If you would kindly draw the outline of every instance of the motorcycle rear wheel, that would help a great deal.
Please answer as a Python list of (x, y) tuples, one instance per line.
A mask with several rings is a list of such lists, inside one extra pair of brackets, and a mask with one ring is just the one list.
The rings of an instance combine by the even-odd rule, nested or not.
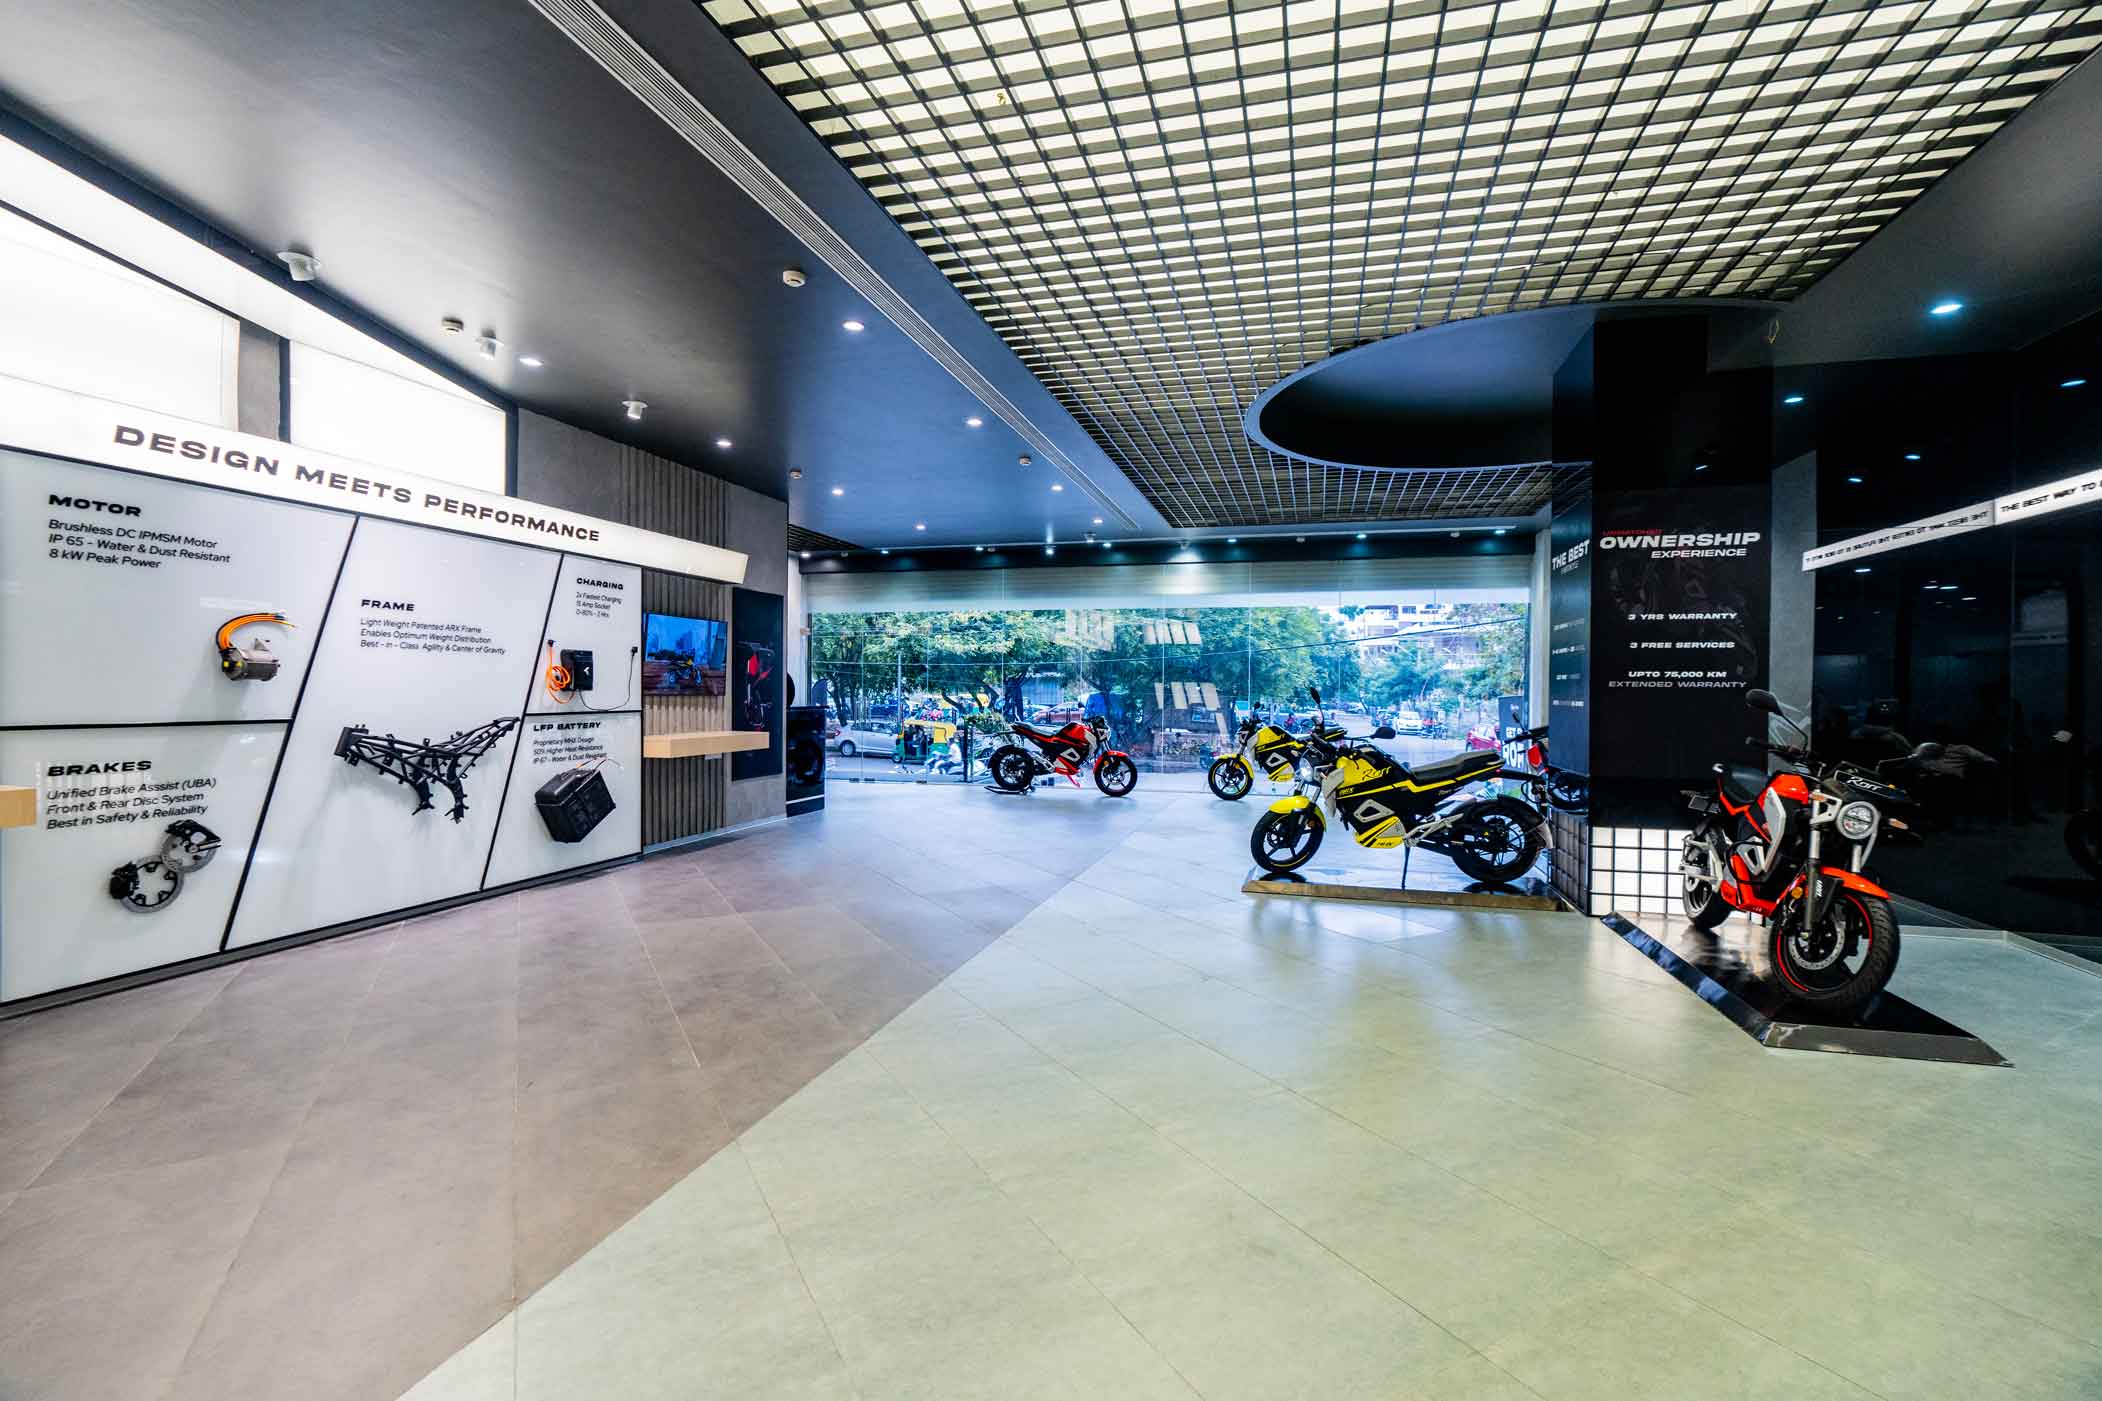
[(1478, 801), (1456, 825), (1446, 851), (1462, 872), (1479, 883), (1508, 884), (1520, 878), (1533, 867), (1545, 845), (1539, 830), (1544, 820), (1530, 805), (1509, 796)]
[[(1682, 910), (1689, 923), (1703, 931), (1713, 930), (1729, 916), (1731, 909), (1720, 895), (1719, 882), (1682, 871)], [(1682, 867), (1687, 863), (1688, 851), (1697, 845), (1708, 847), (1705, 837), (1693, 836), (1687, 838), (1681, 854)]]
[(1274, 873), (1286, 873), (1304, 865), (1319, 850), (1326, 824), (1314, 809), (1304, 808), (1289, 812), (1266, 811), (1258, 821), (1251, 835), (1251, 854), (1258, 865)]
[(996, 787), (1008, 792), (1019, 792), (1028, 789), (1034, 780), (1035, 767), (1027, 754), (1016, 745), (1004, 745), (995, 750), (988, 761), (988, 771)]
[(1134, 761), (1122, 754), (1106, 754), (1094, 765), (1093, 776), (1095, 784), (1104, 795), (1114, 797), (1128, 796), (1135, 787), (1138, 775)]
[[(1845, 888), (1839, 892), (1818, 929), (1807, 940), (1800, 928), (1801, 916), (1795, 900), (1785, 901), (1772, 918), (1768, 937), (1775, 970), (1784, 990), (1794, 999), (1824, 1011), (1848, 1014), (1857, 1012), (1881, 992), (1895, 970), (1899, 954), (1899, 929), (1888, 901)], [(1845, 943), (1851, 936), (1861, 948), (1852, 967), (1845, 960)]]
[(1253, 778), (1249, 769), (1233, 754), (1214, 759), (1207, 773), (1207, 785), (1214, 796), (1225, 801), (1238, 801), (1252, 789)]

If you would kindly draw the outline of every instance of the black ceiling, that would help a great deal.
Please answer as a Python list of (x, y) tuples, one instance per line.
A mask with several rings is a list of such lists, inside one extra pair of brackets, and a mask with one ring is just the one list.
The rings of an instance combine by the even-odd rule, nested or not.
[[(532, 8), (515, 0), (365, 0), (349, 6), (314, 0), (13, 0), (0, 50), (0, 102), (265, 255), (296, 245), (320, 256), (325, 289), (475, 378), (534, 409), (626, 439), (791, 503), (791, 519), (822, 533), (870, 543), (1079, 537), (1103, 511), (1046, 464), (1016, 466), (1031, 446)], [(982, 334), (969, 357), (1147, 528), (1161, 524), (1080, 431), (732, 50), (728, 69), (764, 101), (742, 107), (775, 120), (893, 236), (925, 276), (950, 326)], [(626, 5), (667, 49), (720, 37), (685, 0)], [(546, 361), (541, 371), (478, 358), (469, 339), (441, 333), (447, 315)], [(639, 426), (622, 419), (625, 398), (651, 405)], [(779, 276), (790, 265), (805, 270), (809, 284), (792, 291)]]

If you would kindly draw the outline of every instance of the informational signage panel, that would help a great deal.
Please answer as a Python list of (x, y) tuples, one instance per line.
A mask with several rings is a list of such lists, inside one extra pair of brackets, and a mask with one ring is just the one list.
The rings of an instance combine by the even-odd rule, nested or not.
[(783, 601), (780, 596), (739, 589), (732, 591), (731, 666), (732, 729), (767, 732), (770, 741), (765, 749), (735, 752), (732, 756), (732, 778), (738, 780), (780, 774), (783, 767), (782, 724), (783, 685), (782, 670)]
[[(641, 569), (566, 555), (562, 560), (542, 645), (542, 666), (527, 709), (534, 714), (547, 714), (634, 709), (640, 707), (641, 685), (639, 658), (643, 622)], [(551, 678), (548, 668), (560, 668)]]
[(480, 890), (519, 722), (524, 689), (540, 661), (541, 630), (560, 557), (549, 553), (368, 519), (360, 520), (264, 824), (254, 865), (229, 942), (237, 946)]
[[(36, 790), (36, 825), (0, 831), (0, 1002), (398, 914), (641, 852), (640, 568), (589, 556), (130, 471), (0, 451), (0, 633), (10, 665), (0, 673), (0, 782)], [(753, 704), (763, 718), (780, 682), (761, 660)], [(753, 655), (778, 657), (781, 600), (773, 599), (773, 642)]]
[(1591, 754), (1597, 769), (1622, 777), (1673, 778), (1699, 774), (1718, 759), (1740, 755), (1745, 728), (1744, 690), (1766, 683), (1770, 602), (1769, 495), (1759, 487), (1722, 487), (1697, 490), (1616, 493), (1597, 503), (1591, 552), (1593, 579)]
[(1590, 772), (1590, 655), (1592, 616), (1591, 502), (1587, 499), (1556, 514), (1549, 529), (1552, 548), (1549, 593), (1549, 749), (1557, 766), (1578, 773)]
[(484, 885), (492, 888), (634, 853), (641, 847), (641, 772), (636, 758), (641, 748), (642, 716), (636, 711), (620, 714), (533, 715), (526, 718), (508, 777), (502, 815)]
[(38, 790), (38, 825), (0, 830), (0, 999), (14, 1000), (217, 952), (286, 727), (281, 723), (13, 730), (0, 734), (0, 782)]
[[(0, 725), (62, 725), (289, 718), (354, 517), (0, 450), (0, 649)], [(227, 673), (217, 640), (224, 628), (230, 645), (258, 661), (235, 679)]]

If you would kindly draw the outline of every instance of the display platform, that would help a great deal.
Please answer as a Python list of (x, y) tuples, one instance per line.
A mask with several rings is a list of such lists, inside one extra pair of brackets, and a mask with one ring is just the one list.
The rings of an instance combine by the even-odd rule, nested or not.
[(2013, 1064), (1980, 1038), (1886, 989), (1861, 1016), (1844, 1019), (1832, 1017), (1790, 999), (1767, 978), (1760, 928), (1736, 916), (1709, 934), (1678, 920), (1651, 918), (1647, 928), (1617, 911), (1602, 917), (1607, 926), (1758, 1042), (1767, 1047), (2006, 1067)]
[(1563, 907), (1546, 882), (1531, 875), (1512, 885), (1493, 885), (1470, 881), (1457, 871), (1418, 870), (1408, 885), (1384, 882), (1366, 869), (1310, 867), (1298, 872), (1276, 873), (1252, 865), (1241, 889), (1244, 894), (1276, 895), (1426, 907), (1553, 911)]

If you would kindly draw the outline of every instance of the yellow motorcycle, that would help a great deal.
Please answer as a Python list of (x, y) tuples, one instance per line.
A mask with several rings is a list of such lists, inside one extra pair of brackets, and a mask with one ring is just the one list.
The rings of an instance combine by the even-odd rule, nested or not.
[(1251, 855), (1265, 870), (1280, 873), (1296, 870), (1316, 855), (1329, 824), (1340, 820), (1355, 842), (1368, 849), (1418, 847), (1448, 856), (1462, 872), (1478, 882), (1508, 884), (1525, 875), (1550, 843), (1545, 817), (1529, 803), (1510, 795), (1462, 794), (1469, 786), (1502, 777), (1524, 777), (1506, 772), (1496, 750), (1466, 750), (1428, 765), (1411, 766), (1367, 744), (1330, 741), (1318, 723), (1300, 758), (1294, 793), (1270, 805), (1251, 834)]
[(1259, 772), (1276, 782), (1291, 779), (1310, 738), (1333, 743), (1345, 738), (1343, 728), (1317, 723), (1308, 737), (1296, 737), (1269, 721), (1268, 717), (1258, 710), (1240, 721), (1234, 749), (1213, 759), (1206, 776), (1211, 793), (1224, 801), (1238, 801), (1250, 791)]

